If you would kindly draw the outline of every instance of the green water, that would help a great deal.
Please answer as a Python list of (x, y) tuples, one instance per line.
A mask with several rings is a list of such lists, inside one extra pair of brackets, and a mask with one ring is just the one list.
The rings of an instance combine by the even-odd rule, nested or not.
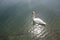
[[(13, 1), (11, 0), (12, 1), (7, 0), (3, 1), (5, 0), (1, 0), (0, 3), (0, 40), (59, 40), (60, 38), (60, 6), (58, 0), (57, 0), (57, 4), (51, 3), (51, 5), (48, 4), (52, 1), (50, 1), (50, 2), (46, 0), (48, 2), (44, 2), (44, 0), (40, 1), (42, 0), (36, 0), (38, 1), (34, 0), (16, 0), (18, 1), (14, 0)], [(39, 17), (47, 23), (47, 27), (43, 27), (43, 26), (40, 28), (39, 26), (38, 29), (36, 25), (36, 27), (33, 26), (32, 15), (32, 11), (34, 10), (38, 13), (38, 17)], [(37, 31), (38, 32), (34, 31), (36, 32), (33, 32), (36, 28)], [(41, 31), (41, 33), (37, 35), (37, 33), (40, 33), (38, 31)], [(39, 29), (43, 29), (42, 31)], [(40, 35), (41, 34), (41, 36), (37, 36)]]

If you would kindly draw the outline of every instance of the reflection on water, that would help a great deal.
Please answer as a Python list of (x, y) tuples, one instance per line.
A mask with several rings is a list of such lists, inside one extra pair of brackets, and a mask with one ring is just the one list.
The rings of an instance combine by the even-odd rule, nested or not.
[(31, 35), (31, 40), (59, 40), (60, 37), (53, 31), (49, 30), (48, 29), (47, 27), (40, 25), (35, 25), (31, 26), (31, 27), (28, 31)]
[(33, 27), (28, 31), (32, 31), (30, 32), (33, 33), (35, 35), (37, 35), (41, 33), (44, 28), (40, 25), (41, 26), (37, 25), (39, 26), (34, 25), (34, 27)]
[[(33, 27), (31, 27), (29, 31), (31, 33), (31, 35), (33, 35), (33, 37), (32, 37), (34, 40), (38, 39), (38, 38), (41, 39), (41, 38), (44, 38), (48, 34), (48, 32), (46, 32), (48, 30), (45, 28), (45, 26), (42, 26), (42, 25), (34, 25)], [(45, 32), (46, 32), (46, 33)]]

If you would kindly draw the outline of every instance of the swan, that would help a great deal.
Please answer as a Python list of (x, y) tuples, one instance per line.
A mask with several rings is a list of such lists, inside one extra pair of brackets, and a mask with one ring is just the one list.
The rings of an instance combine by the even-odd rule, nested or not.
[(37, 17), (36, 18), (36, 14), (34, 10), (32, 13), (33, 25), (41, 25), (45, 26), (46, 24), (44, 21)]

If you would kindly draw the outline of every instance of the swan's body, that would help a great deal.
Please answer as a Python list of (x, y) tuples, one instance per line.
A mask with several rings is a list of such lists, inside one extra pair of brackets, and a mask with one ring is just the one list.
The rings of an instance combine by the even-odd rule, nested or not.
[(36, 18), (35, 16), (36, 14), (33, 10), (32, 14), (33, 18), (33, 24), (44, 25), (46, 25), (46, 23), (42, 20), (40, 18)]
[(40, 19), (40, 18), (34, 18), (33, 21), (37, 24), (47, 24)]

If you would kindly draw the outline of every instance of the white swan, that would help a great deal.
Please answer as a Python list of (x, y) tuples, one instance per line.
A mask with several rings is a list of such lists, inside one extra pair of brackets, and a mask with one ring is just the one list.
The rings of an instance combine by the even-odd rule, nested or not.
[(36, 25), (34, 24), (43, 25), (45, 26), (46, 24), (44, 21), (39, 18), (36, 18), (36, 14), (34, 10), (32, 13), (33, 24)]

